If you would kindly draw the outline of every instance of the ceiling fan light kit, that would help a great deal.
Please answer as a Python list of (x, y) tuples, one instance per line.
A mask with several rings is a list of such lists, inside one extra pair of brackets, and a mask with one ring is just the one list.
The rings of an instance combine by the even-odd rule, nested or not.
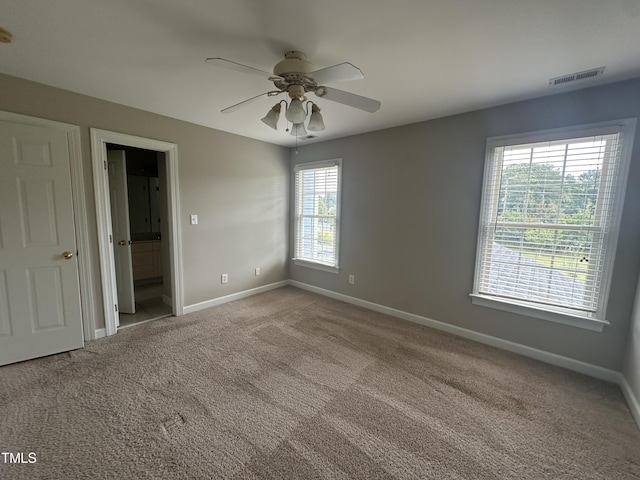
[[(299, 136), (306, 135), (307, 133), (303, 123), (306, 119), (308, 115), (308, 107), (311, 103), (311, 114), (309, 118), (308, 129), (312, 131), (320, 131), (325, 130), (323, 119), (320, 113), (320, 108), (314, 103), (308, 100), (306, 111), (301, 100), (297, 98), (292, 99), (286, 110), (285, 116), (288, 122), (292, 123), (291, 136)], [(286, 100), (282, 100), (273, 106), (261, 120), (265, 124), (275, 130), (277, 130), (277, 125), (282, 108), (281, 103), (287, 104)]]
[(325, 127), (322, 116), (320, 113), (320, 109), (317, 105), (312, 103), (312, 111), (307, 128), (311, 131), (321, 131), (325, 130)]
[[(285, 103), (285, 118), (292, 124), (291, 135), (295, 137), (308, 135), (303, 122), (309, 117), (307, 128), (311, 131), (319, 131), (326, 130), (319, 106), (311, 101), (307, 101), (306, 94), (313, 92), (319, 97), (372, 113), (380, 109), (381, 103), (377, 100), (324, 86), (325, 83), (362, 79), (364, 76), (358, 68), (347, 62), (316, 70), (303, 53), (296, 51), (285, 52), (285, 59), (276, 64), (272, 73), (219, 57), (207, 58), (205, 62), (232, 70), (265, 77), (275, 85), (276, 89), (255, 96), (222, 110), (223, 113), (229, 113), (263, 96), (274, 96), (284, 93), (288, 94), (290, 101), (282, 100), (272, 107), (261, 121), (276, 131), (281, 109), (281, 102)], [(311, 115), (309, 116), (309, 104), (311, 104)]]
[(304, 121), (306, 117), (306, 113), (300, 98), (293, 98), (290, 102), (285, 114), (286, 119), (290, 122), (294, 124), (298, 124)]
[(304, 136), (308, 134), (303, 123), (292, 124), (292, 126), (290, 135), (296, 137)]
[(277, 124), (281, 110), (281, 105), (282, 104), (278, 103), (272, 107), (269, 111), (266, 116), (261, 119), (265, 124), (275, 130), (277, 130)]

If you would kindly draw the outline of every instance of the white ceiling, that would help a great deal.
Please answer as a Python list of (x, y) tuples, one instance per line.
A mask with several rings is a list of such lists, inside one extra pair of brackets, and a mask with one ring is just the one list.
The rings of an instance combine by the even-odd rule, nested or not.
[[(318, 98), (327, 129), (318, 133), (318, 141), (396, 126), (519, 100), (640, 76), (640, 0), (269, 0), (39, 0), (17, 1), (1, 0), (0, 25), (14, 34), (12, 44), (0, 44), (0, 72), (272, 143), (291, 146), (294, 139), (284, 131), (284, 118), (277, 133), (259, 121), (276, 101), (266, 96), (237, 112), (222, 114), (221, 109), (274, 88), (267, 80), (203, 63), (206, 57), (222, 57), (270, 72), (287, 50), (301, 50), (318, 69), (343, 62), (350, 62), (362, 69), (366, 79), (329, 85), (336, 88), (381, 100), (381, 110), (371, 114)], [(559, 87), (549, 87), (549, 78), (606, 65), (603, 77)]]

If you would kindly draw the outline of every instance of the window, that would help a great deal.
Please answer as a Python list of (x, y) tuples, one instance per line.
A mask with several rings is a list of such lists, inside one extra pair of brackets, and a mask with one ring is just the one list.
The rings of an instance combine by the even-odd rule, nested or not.
[(318, 268), (336, 273), (338, 268), (338, 250), (340, 198), (340, 177), (341, 159), (329, 161), (297, 165), (294, 169), (295, 175), (295, 224), (294, 255), (296, 264)]
[(545, 132), (523, 136), (488, 139), (474, 286), (472, 297), (474, 303), (599, 331), (607, 324), (605, 313), (635, 123), (634, 119), (570, 130)]

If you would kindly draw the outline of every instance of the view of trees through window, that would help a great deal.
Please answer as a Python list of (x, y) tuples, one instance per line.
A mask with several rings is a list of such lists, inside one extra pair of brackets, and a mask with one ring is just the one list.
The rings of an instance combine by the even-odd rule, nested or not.
[(318, 242), (326, 246), (333, 246), (335, 238), (335, 226), (337, 203), (336, 204), (337, 196), (336, 192), (328, 192), (323, 196), (318, 196), (317, 202), (318, 220)]
[(500, 181), (497, 202), (497, 211), (493, 241), (542, 267), (572, 278), (583, 285), (589, 284), (588, 273), (592, 258), (601, 256), (592, 250), (595, 235), (601, 235), (599, 225), (603, 207), (599, 203), (600, 183), (602, 171), (609, 152), (607, 138), (599, 137), (555, 143), (513, 146), (500, 148), (498, 154), (502, 156)]

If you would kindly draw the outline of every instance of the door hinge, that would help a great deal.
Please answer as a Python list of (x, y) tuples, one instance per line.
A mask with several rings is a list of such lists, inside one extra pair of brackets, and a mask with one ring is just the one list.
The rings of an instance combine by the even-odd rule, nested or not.
[(104, 169), (107, 170), (107, 168), (108, 170), (107, 161), (102, 162), (104, 163)]
[(118, 312), (118, 305), (116, 304), (114, 305), (115, 309), (115, 312)]
[(109, 243), (113, 243), (113, 240), (112, 235), (109, 235)]

